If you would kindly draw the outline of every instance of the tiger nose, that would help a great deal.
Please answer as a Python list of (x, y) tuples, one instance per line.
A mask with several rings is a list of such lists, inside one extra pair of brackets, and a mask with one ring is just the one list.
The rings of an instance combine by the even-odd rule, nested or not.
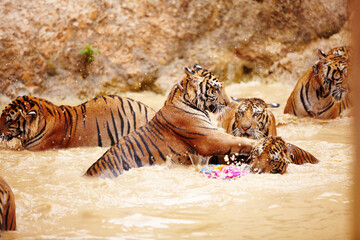
[(241, 128), (245, 131), (246, 131), (250, 128), (250, 124), (249, 126), (241, 126)]

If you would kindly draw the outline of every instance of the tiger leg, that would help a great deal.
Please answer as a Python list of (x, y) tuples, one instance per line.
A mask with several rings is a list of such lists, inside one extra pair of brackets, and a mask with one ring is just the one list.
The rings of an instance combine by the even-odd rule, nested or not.
[(106, 152), (86, 171), (85, 176), (100, 176), (106, 178), (115, 178), (122, 174), (125, 171), (127, 171), (132, 168), (138, 167), (140, 166), (136, 162), (130, 155), (126, 156), (124, 147), (118, 144), (114, 145)]

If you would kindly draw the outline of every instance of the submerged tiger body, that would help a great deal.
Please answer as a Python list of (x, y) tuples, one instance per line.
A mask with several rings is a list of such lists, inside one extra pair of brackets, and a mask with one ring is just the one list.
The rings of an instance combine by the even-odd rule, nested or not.
[(0, 230), (16, 230), (16, 210), (14, 194), (9, 186), (4, 180), (4, 179), (0, 177)]
[(154, 116), (155, 111), (141, 102), (133, 100), (129, 98), (112, 95), (108, 95), (94, 98), (75, 107), (64, 105), (58, 106), (44, 99), (28, 96), (18, 97), (7, 106), (3, 111), (0, 120), (0, 133), (2, 138), (9, 141), (13, 138), (18, 138), (21, 142), (23, 148), (29, 150), (40, 150), (86, 146), (98, 146), (103, 147), (110, 146), (117, 142), (120, 138), (132, 132), (139, 127), (147, 123)]
[(185, 68), (186, 76), (174, 86), (167, 99), (163, 107), (159, 110), (151, 121), (134, 132), (121, 139), (114, 145), (86, 171), (86, 176), (116, 177), (129, 169), (141, 167), (145, 165), (162, 164), (169, 158), (174, 163), (187, 165), (192, 164), (193, 157), (202, 156), (209, 156), (219, 154), (232, 154), (245, 152), (249, 153), (252, 145), (255, 141), (245, 138), (235, 137), (220, 131), (211, 123), (208, 112), (218, 112), (226, 106), (230, 101), (221, 82), (209, 71), (202, 68), (198, 65), (194, 65), (193, 69)]
[(236, 136), (248, 137), (254, 139), (258, 139), (270, 135), (276, 136), (276, 123), (274, 115), (270, 109), (275, 104), (269, 105), (263, 100), (259, 98), (245, 98), (240, 100), (231, 102), (229, 106), (227, 111), (219, 117), (219, 122), (218, 126), (226, 130), (226, 132)]
[(298, 81), (294, 89), (288, 99), (283, 113), (288, 113), (300, 117), (310, 117), (322, 119), (332, 119), (341, 116), (347, 115), (351, 106), (348, 73), (350, 70), (350, 62), (351, 52), (348, 47), (340, 47), (332, 49), (326, 54), (319, 50), (319, 59)]
[[(248, 99), (243, 99), (238, 102), (232, 102), (227, 110), (219, 118), (219, 127), (224, 128), (226, 132), (235, 136), (246, 137), (259, 140), (251, 152), (250, 157), (246, 156), (240, 156), (236, 158), (233, 158), (231, 162), (244, 162), (256, 166), (262, 166), (256, 168), (263, 169), (259, 172), (281, 173), (285, 172), (287, 164), (285, 163), (288, 161), (295, 164), (313, 163), (317, 163), (318, 159), (308, 152), (293, 144), (284, 142), (281, 138), (277, 136), (275, 115), (270, 110), (271, 105), (266, 103), (262, 99), (256, 98), (246, 98)], [(212, 159), (212, 162), (217, 161), (223, 162), (223, 159)], [(262, 159), (266, 159), (267, 156), (268, 161), (259, 161)], [(274, 167), (277, 166), (278, 170)]]
[(251, 170), (256, 173), (268, 173), (277, 174), (275, 173), (283, 174), (285, 173), (289, 163), (292, 163), (291, 154), (285, 141), (281, 137), (275, 136), (269, 136), (259, 140), (254, 146), (249, 156), (248, 161)]

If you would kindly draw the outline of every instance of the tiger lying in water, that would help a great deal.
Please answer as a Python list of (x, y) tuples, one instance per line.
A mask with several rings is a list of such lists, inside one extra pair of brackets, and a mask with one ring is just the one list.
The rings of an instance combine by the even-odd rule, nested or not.
[(214, 74), (195, 64), (193, 69), (185, 68), (186, 76), (174, 86), (167, 99), (163, 107), (158, 111), (150, 122), (121, 139), (114, 145), (86, 171), (86, 176), (116, 177), (129, 169), (141, 167), (145, 165), (162, 164), (166, 162), (167, 156), (173, 163), (190, 165), (194, 156), (209, 156), (219, 154), (249, 153), (255, 141), (247, 138), (237, 137), (221, 132), (211, 123), (208, 111), (216, 113), (220, 111), (229, 104), (230, 100), (226, 94), (223, 84)]
[(227, 109), (224, 114), (220, 115), (219, 127), (223, 128), (226, 132), (231, 134), (235, 136), (239, 136), (248, 137), (254, 139), (258, 139), (270, 135), (276, 136), (276, 124), (275, 117), (269, 107), (278, 107), (279, 105), (272, 104), (272, 105), (267, 104), (265, 101), (259, 98), (252, 98), (236, 99), (232, 98), (235, 99), (229, 105)]
[(292, 114), (296, 116), (303, 117), (309, 116), (310, 117), (322, 119), (331, 119), (348, 114), (348, 110), (351, 106), (348, 73), (350, 70), (350, 49), (347, 47), (340, 47), (332, 49), (326, 54), (320, 50), (318, 51), (319, 59), (298, 81), (295, 87), (287, 101), (284, 111), (284, 113)]
[(28, 96), (18, 97), (7, 106), (3, 111), (0, 120), (0, 133), (2, 138), (9, 141), (13, 138), (18, 138), (21, 142), (23, 148), (29, 150), (40, 150), (86, 146), (111, 146), (123, 136), (128, 134), (149, 121), (155, 114), (154, 110), (142, 103), (129, 98), (112, 95), (107, 95), (92, 99), (75, 107), (63, 105), (57, 106), (44, 99)]
[(11, 189), (8, 184), (4, 181), (4, 179), (0, 177), (0, 230), (16, 230), (16, 211), (14, 195)]
[[(250, 154), (250, 156), (238, 157), (235, 162), (240, 160), (250, 164), (254, 168), (263, 169), (259, 172), (284, 173), (288, 163), (300, 164), (309, 163), (316, 163), (319, 161), (314, 156), (300, 148), (290, 143), (285, 143), (280, 137), (276, 137), (276, 123), (275, 118), (269, 107), (271, 107), (261, 99), (257, 98), (240, 99), (239, 102), (233, 101), (225, 113), (219, 116), (219, 122), (218, 126), (224, 128), (226, 132), (235, 136), (246, 137), (253, 139), (259, 139)], [(277, 170), (275, 166), (269, 166), (276, 162)], [(268, 156), (269, 162), (264, 161)], [(212, 159), (211, 162), (215, 163), (216, 159)]]

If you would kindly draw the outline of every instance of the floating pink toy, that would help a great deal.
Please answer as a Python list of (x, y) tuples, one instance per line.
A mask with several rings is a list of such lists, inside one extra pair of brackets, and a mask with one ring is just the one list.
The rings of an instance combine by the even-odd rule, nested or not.
[(199, 171), (210, 178), (221, 179), (226, 179), (239, 178), (244, 176), (250, 172), (246, 170), (242, 170), (239, 166), (230, 165), (217, 164), (213, 165), (210, 165), (203, 168)]

